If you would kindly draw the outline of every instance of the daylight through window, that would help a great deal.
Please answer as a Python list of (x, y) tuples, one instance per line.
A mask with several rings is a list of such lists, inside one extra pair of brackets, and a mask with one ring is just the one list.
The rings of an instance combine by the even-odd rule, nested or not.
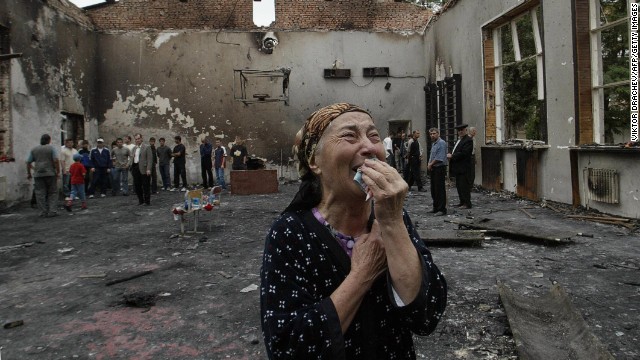
[(590, 13), (591, 45), (592, 53), (592, 87), (594, 122), (594, 143), (616, 143), (623, 142), (628, 139), (630, 110), (629, 37), (629, 18), (628, 11), (631, 0), (591, 0)]
[[(546, 140), (546, 121), (544, 109), (544, 82), (542, 41), (540, 27), (541, 11), (540, 6), (530, 7), (521, 11), (512, 11), (504, 16), (511, 19), (506, 22), (491, 24), (484, 29), (485, 35), (485, 101), (487, 108), (487, 122), (495, 121), (495, 141), (499, 143), (512, 139)], [(488, 51), (493, 54), (491, 59), (488, 55)]]

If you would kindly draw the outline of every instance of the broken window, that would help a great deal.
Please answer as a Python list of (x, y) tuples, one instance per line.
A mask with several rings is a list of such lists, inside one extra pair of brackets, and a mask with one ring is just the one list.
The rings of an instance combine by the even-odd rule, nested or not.
[(485, 72), (485, 103), (488, 141), (500, 143), (514, 138), (546, 141), (546, 118), (544, 108), (544, 84), (542, 38), (540, 30), (541, 8), (534, 0), (524, 3), (525, 9), (517, 8), (499, 17), (497, 21), (491, 23), (484, 28), (485, 38), (484, 42)]
[[(10, 76), (10, 57), (0, 57), (0, 158), (11, 157), (13, 156), (11, 149), (11, 126), (9, 106), (9, 98), (10, 88), (9, 84)], [(0, 56), (10, 54), (9, 29), (2, 26), (0, 26)]]
[(627, 137), (630, 115), (630, 104), (629, 33), (629, 0), (591, 0), (590, 9), (590, 20), (592, 59), (592, 86), (594, 130), (594, 142), (599, 143), (612, 143), (623, 142)]

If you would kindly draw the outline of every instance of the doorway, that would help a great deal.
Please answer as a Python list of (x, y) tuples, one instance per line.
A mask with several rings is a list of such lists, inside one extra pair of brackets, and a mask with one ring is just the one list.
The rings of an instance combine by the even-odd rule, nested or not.
[(64, 146), (64, 141), (67, 139), (73, 139), (76, 146), (79, 146), (80, 142), (85, 139), (84, 119), (83, 115), (65, 112), (62, 112), (61, 135), (61, 146)]

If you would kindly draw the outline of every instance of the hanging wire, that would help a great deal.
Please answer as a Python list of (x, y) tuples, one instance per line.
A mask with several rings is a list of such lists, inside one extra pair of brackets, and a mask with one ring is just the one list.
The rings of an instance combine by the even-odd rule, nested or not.
[(218, 37), (220, 33), (228, 24), (235, 11), (237, 5), (239, 1), (240, 0), (236, 0), (232, 9), (226, 21), (223, 26), (219, 29), (216, 35), (216, 42), (221, 44), (225, 44), (232, 45), (240, 46), (241, 44), (238, 43), (222, 42), (218, 40)]

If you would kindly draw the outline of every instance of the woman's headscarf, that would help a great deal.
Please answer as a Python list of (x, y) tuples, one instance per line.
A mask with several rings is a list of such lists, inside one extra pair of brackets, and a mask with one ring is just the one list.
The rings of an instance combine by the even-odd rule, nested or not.
[(309, 116), (303, 126), (296, 135), (296, 139), (294, 147), (294, 154), (298, 159), (298, 173), (302, 182), (298, 192), (290, 204), (284, 211), (308, 210), (312, 208), (320, 202), (322, 196), (320, 182), (310, 169), (309, 164), (313, 157), (318, 144), (324, 132), (330, 123), (339, 116), (345, 113), (352, 112), (361, 112), (370, 116), (369, 112), (355, 105), (347, 103), (337, 103), (322, 108), (316, 111)]

